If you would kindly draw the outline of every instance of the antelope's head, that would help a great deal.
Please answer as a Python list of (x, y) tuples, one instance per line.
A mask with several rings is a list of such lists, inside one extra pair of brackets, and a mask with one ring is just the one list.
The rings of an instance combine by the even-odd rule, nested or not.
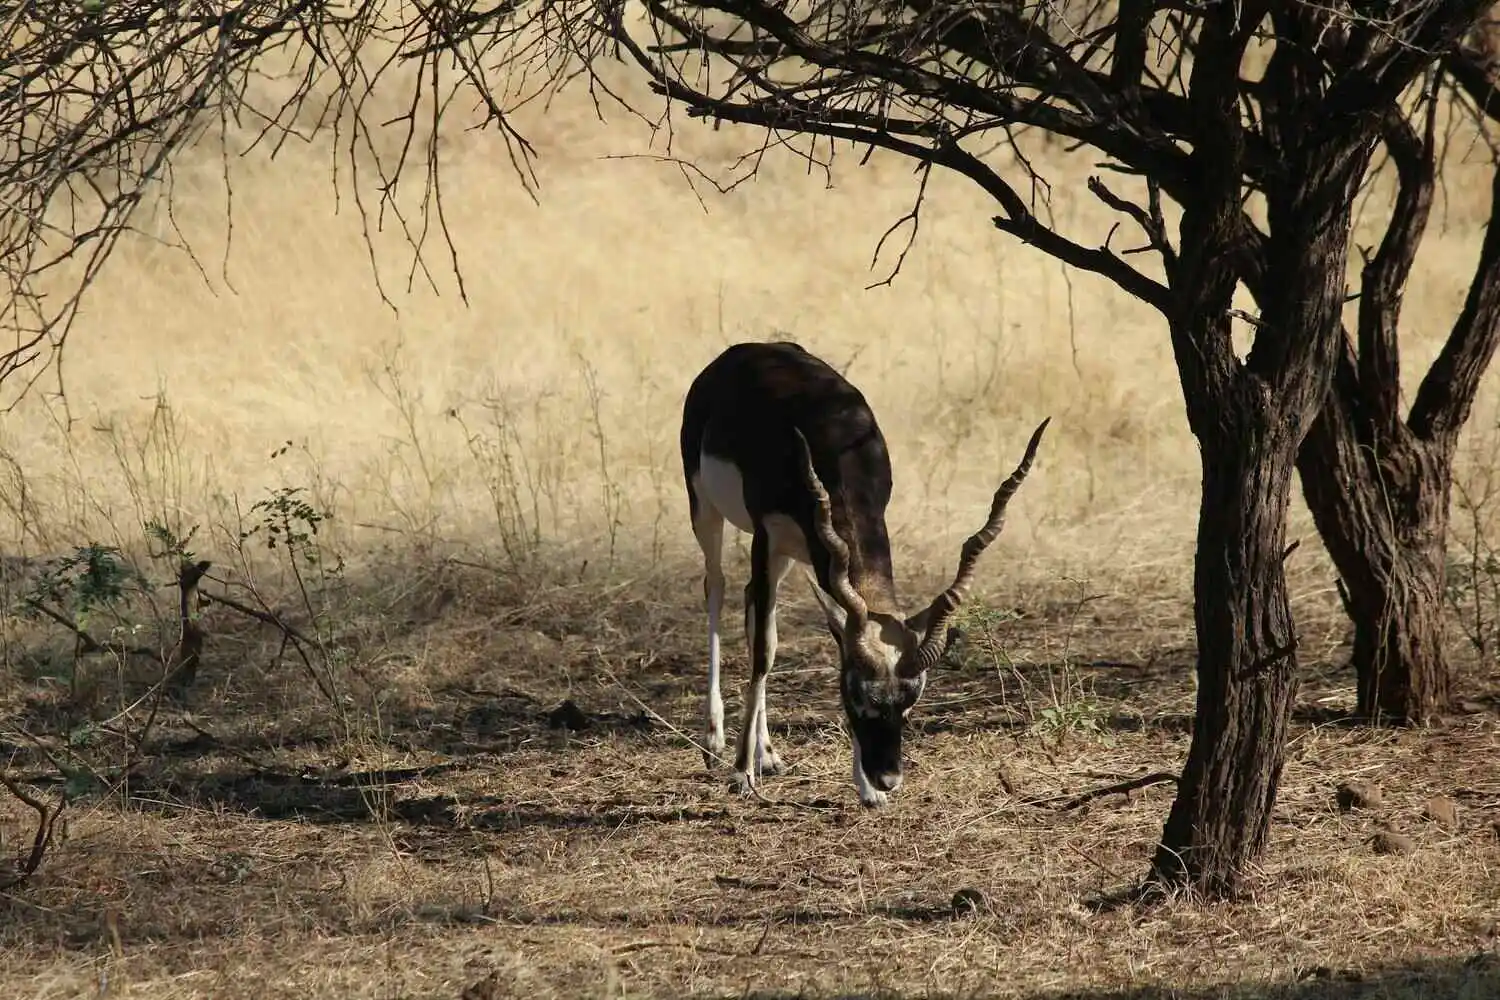
[(830, 556), (829, 593), (812, 587), (840, 653), (840, 696), (851, 729), (856, 760), (856, 782), (861, 773), (877, 793), (893, 792), (902, 781), (902, 734), (904, 720), (924, 692), (928, 671), (946, 651), (949, 624), (967, 596), (980, 555), (1002, 532), (1007, 505), (1026, 477), (1050, 417), (1035, 429), (1020, 464), (995, 492), (986, 524), (964, 542), (954, 582), (919, 612), (907, 617), (871, 610), (851, 582), (849, 546), (833, 529), (831, 499), (814, 469), (808, 444), (799, 432), (803, 477), (814, 498), (814, 534)]

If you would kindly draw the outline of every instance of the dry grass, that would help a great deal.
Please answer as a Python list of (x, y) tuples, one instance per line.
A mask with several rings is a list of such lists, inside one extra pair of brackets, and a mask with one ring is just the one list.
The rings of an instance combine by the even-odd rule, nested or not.
[[(205, 149), (181, 165), (177, 209), (210, 280), (180, 253), (137, 239), (100, 286), (67, 368), (71, 412), (39, 398), (0, 426), (7, 554), (43, 558), (100, 538), (154, 570), (139, 525), (201, 526), (194, 549), (217, 562), (218, 590), (249, 579), (319, 641), (311, 664), (338, 685), (331, 703), (270, 631), (218, 606), (206, 613), (210, 650), (188, 708), (164, 706), (130, 775), (80, 792), (41, 875), (0, 902), (4, 996), (421, 997), (909, 994), (1039, 996), (1475, 997), (1493, 995), (1500, 861), (1495, 678), (1477, 670), (1463, 684), (1470, 708), (1441, 733), (1367, 733), (1333, 721), (1353, 701), (1328, 568), (1299, 505), (1294, 528), (1308, 540), (1291, 565), (1307, 674), (1272, 844), (1250, 899), (1224, 906), (1111, 907), (1103, 901), (1143, 873), (1172, 795), (1168, 784), (1067, 809), (1057, 798), (1181, 763), (1193, 704), (1188, 583), (1198, 471), (1160, 323), (1104, 285), (994, 237), (982, 201), (956, 181), (937, 180), (919, 241), (895, 287), (864, 292), (870, 250), (913, 193), (906, 167), (886, 160), (824, 180), (773, 156), (763, 181), (701, 206), (676, 173), (659, 164), (596, 158), (644, 148), (643, 130), (622, 117), (600, 130), (576, 96), (523, 123), (542, 153), (542, 205), (525, 200), (485, 135), (455, 133), (447, 183), (471, 300), (393, 289), (394, 312), (376, 297), (356, 217), (334, 214), (323, 149), (234, 165), (235, 223), (225, 274), (219, 158)], [(765, 783), (766, 802), (734, 800), (698, 756), (704, 649), (697, 574), (674, 448), (686, 381), (726, 342), (781, 334), (849, 368), (885, 423), (899, 478), (892, 516), (908, 596), (933, 588), (1040, 415), (1057, 419), (988, 568), (961, 662), (939, 672), (912, 726), (910, 779), (887, 812), (866, 815), (853, 803), (825, 636), (801, 587), (790, 588), (771, 721), (793, 773)], [(77, 750), (109, 777), (128, 749), (96, 724), (142, 695), (154, 678), (139, 659), (87, 658), (73, 692), (49, 680), (71, 661), (65, 636), (7, 616), (2, 700), (14, 772), (42, 779), (53, 772), (18, 733), (89, 732), (98, 746)], [(1428, 242), (1408, 297), (1410, 377), (1431, 354), (1461, 295), (1479, 229), (1478, 198), (1455, 172), (1447, 227)], [(315, 574), (304, 600), (274, 552), (238, 551), (250, 504), (280, 486), (299, 486), (333, 516), (318, 545), (348, 558)], [(1466, 477), (1488, 473), (1495, 408), (1491, 389), (1476, 416)], [(1335, 784), (1355, 777), (1381, 785), (1384, 806), (1343, 814), (1333, 804)], [(746, 137), (689, 131), (685, 151), (725, 165)], [(1383, 821), (1414, 836), (1412, 854), (1378, 855), (1368, 841)], [(1055, 212), (1086, 230), (1105, 221), (1060, 183)], [(1422, 818), (1421, 803), (1440, 792), (1462, 807), (1457, 831)], [(954, 914), (952, 894), (970, 887), (987, 898), (977, 914)], [(386, 277), (399, 258), (397, 237), (375, 235)], [(18, 812), (0, 816), (10, 850), (24, 832)], [(165, 619), (133, 604), (147, 636)], [(743, 646), (730, 638), (730, 678), (738, 678)]]
[[(854, 804), (824, 644), (807, 607), (787, 616), (790, 637), (772, 689), (774, 724), (794, 771), (765, 785), (766, 803), (731, 798), (684, 736), (640, 707), (695, 733), (702, 685), (697, 615), (680, 600), (657, 601), (672, 577), (647, 579), (593, 610), (577, 588), (546, 588), (522, 606), (471, 571), (448, 570), (423, 582), (457, 596), (436, 618), (398, 600), (373, 663), (381, 708), (379, 740), (337, 739), (315, 694), (257, 656), (215, 673), (192, 713), (159, 722), (153, 753), (118, 795), (84, 798), (40, 880), (10, 899), (1, 972), (12, 995), (72, 996), (103, 976), (124, 996), (458, 996), (466, 985), (494, 976), (496, 996), (824, 994), (881, 989), (956, 995), (1023, 995), (1312, 980), (1291, 995), (1354, 996), (1394, 968), (1492, 949), (1500, 856), (1490, 824), (1500, 816), (1492, 764), (1500, 745), (1494, 714), (1466, 717), (1441, 734), (1371, 734), (1325, 722), (1316, 704), (1346, 681), (1313, 671), (1285, 776), (1274, 843), (1251, 899), (1232, 906), (1108, 907), (1107, 898), (1141, 875), (1171, 797), (1167, 784), (1071, 807), (1059, 799), (1120, 778), (1179, 766), (1191, 717), (1186, 649), (1165, 649), (1151, 660), (1105, 660), (1101, 652), (1162, 644), (1159, 632), (1139, 632), (1126, 601), (1035, 601), (1027, 619), (973, 619), (963, 666), (941, 671), (910, 740), (911, 774), (894, 807), (876, 816)], [(1333, 806), (1336, 782), (1372, 778), (1386, 793), (1381, 809), (1342, 814)], [(1413, 835), (1414, 854), (1382, 857), (1368, 843), (1383, 821)], [(1436, 792), (1460, 802), (1462, 827), (1449, 831), (1422, 817), (1422, 802)], [(1476, 998), (1495, 985), (1496, 967), (1479, 963), (1460, 978)], [(1067, 725), (1048, 726), (1049, 691), (1072, 686)], [(954, 915), (952, 895), (965, 887), (985, 893), (980, 913)], [(581, 713), (566, 727), (552, 711), (569, 699)]]

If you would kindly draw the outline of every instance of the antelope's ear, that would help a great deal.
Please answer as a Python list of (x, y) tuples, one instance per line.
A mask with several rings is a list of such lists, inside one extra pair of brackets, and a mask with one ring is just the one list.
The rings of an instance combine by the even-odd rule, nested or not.
[(825, 616), (827, 626), (834, 639), (842, 646), (843, 640), (846, 615), (842, 609), (827, 595), (816, 584), (813, 580), (809, 579), (810, 588)]

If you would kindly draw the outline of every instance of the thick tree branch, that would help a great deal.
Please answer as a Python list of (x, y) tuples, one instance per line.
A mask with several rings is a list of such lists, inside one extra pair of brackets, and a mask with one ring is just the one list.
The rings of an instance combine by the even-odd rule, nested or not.
[(1494, 0), (1419, 0), (1413, 3), (1390, 5), (1388, 20), (1368, 25), (1365, 29), (1381, 42), (1374, 52), (1355, 66), (1339, 74), (1329, 90), (1325, 103), (1326, 114), (1335, 119), (1364, 117), (1396, 104), (1413, 79), (1419, 75), (1424, 67), (1455, 48), (1460, 40), (1492, 4)]
[(1367, 172), (1381, 122), (1322, 114), (1329, 62), (1347, 56), (1348, 47), (1339, 36), (1345, 25), (1327, 20), (1332, 14), (1298, 5), (1284, 5), (1273, 8), (1278, 44), (1263, 73), (1260, 91), (1265, 136), (1280, 149), (1285, 169), (1296, 181), (1266, 191), (1267, 240), (1262, 258), (1269, 295), (1259, 296), (1266, 325), (1257, 335), (1245, 362), (1247, 368), (1286, 392), (1287, 398), (1316, 399), (1326, 390), (1326, 376), (1340, 346), (1334, 335), (1342, 328), (1344, 273), (1352, 222), (1353, 201)]
[(998, 201), (1008, 214), (993, 218), (994, 226), (1075, 267), (1106, 277), (1128, 293), (1165, 313), (1170, 308), (1167, 288), (1130, 266), (1106, 247), (1090, 248), (1071, 240), (1040, 222), (1016, 190), (990, 167), (949, 139), (938, 137), (925, 144), (914, 139), (929, 130), (918, 122), (857, 122), (857, 115), (844, 114), (836, 121), (809, 119), (793, 107), (764, 104), (749, 105), (719, 101), (671, 79), (657, 79), (652, 87), (687, 106), (689, 116), (746, 124), (773, 130), (792, 130), (886, 149), (925, 163), (944, 167), (968, 177)]
[(1188, 85), (1194, 127), (1192, 161), (1198, 180), (1196, 196), (1185, 203), (1180, 228), (1180, 264), (1170, 279), (1175, 296), (1171, 325), (1174, 353), (1189, 407), (1189, 424), (1201, 439), (1209, 430), (1215, 405), (1226, 399), (1240, 366), (1234, 353), (1229, 309), (1239, 276), (1238, 251), (1242, 246), (1243, 134), (1239, 126), (1239, 68), (1253, 28), (1264, 14), (1263, 4), (1248, 3), (1243, 13), (1218, 6), (1205, 13)]
[[(1005, 97), (1015, 107), (1014, 120), (1090, 144), (1118, 161), (1155, 178), (1174, 200), (1184, 200), (1194, 179), (1178, 141), (1192, 141), (1192, 113), (1186, 96), (1168, 89), (1170, 85), (1142, 85), (1153, 12), (1184, 9), (1179, 4), (1136, 0), (1121, 6), (1118, 20), (1111, 28), (1116, 37), (1114, 57), (1109, 74), (1087, 68), (1015, 12), (956, 10), (943, 0), (904, 0), (904, 7), (930, 18), (943, 17), (940, 40), (988, 70), (997, 79), (1036, 90), (1036, 98)], [(1244, 147), (1246, 177), (1253, 188), (1265, 184), (1276, 172), (1277, 154), (1262, 138), (1233, 121), (1223, 125), (1236, 131)], [(1174, 42), (1179, 60), (1191, 43), (1185, 32)], [(1067, 112), (1061, 104), (1071, 104), (1082, 112)]]
[(1391, 433), (1399, 422), (1400, 377), (1398, 333), (1401, 302), (1430, 213), (1434, 188), (1434, 149), (1437, 97), (1435, 86), (1429, 92), (1423, 133), (1420, 137), (1405, 118), (1394, 109), (1387, 115), (1383, 129), (1384, 143), (1397, 170), (1399, 187), (1391, 218), (1377, 253), (1367, 261), (1362, 273), (1357, 327), (1358, 345), (1358, 381), (1363, 390), (1361, 413)]
[[(911, 25), (881, 20), (875, 29), (854, 29), (836, 45), (824, 42), (783, 12), (759, 0), (702, 0), (692, 6), (727, 12), (766, 32), (774, 41), (775, 58), (757, 53), (763, 69), (778, 58), (795, 58), (846, 76), (847, 86), (829, 90), (852, 90), (878, 80), (910, 98), (947, 109), (969, 111), (989, 118), (994, 126), (1025, 125), (1084, 142), (1137, 171), (1156, 177), (1170, 196), (1181, 197), (1190, 181), (1186, 154), (1174, 144), (1161, 124), (1138, 130), (1121, 114), (1122, 104), (1104, 77), (1087, 72), (1060, 48), (1016, 15), (987, 10), (982, 21), (969, 11), (932, 0), (907, 0), (903, 5), (921, 20)], [(746, 63), (746, 42), (719, 37), (692, 23), (660, 0), (645, 0), (652, 16), (698, 44), (704, 50), (733, 60), (743, 72), (754, 72)], [(941, 62), (912, 58), (908, 50), (924, 51), (926, 47), (950, 48), (984, 69), (982, 76), (956, 72)], [(1141, 104), (1148, 109), (1182, 106), (1181, 98), (1153, 90), (1142, 92)], [(876, 37), (889, 49), (904, 53), (896, 56), (876, 48)], [(1038, 96), (1023, 96), (1012, 89), (1036, 89)], [(764, 52), (774, 49), (768, 41), (754, 43)], [(789, 88), (768, 82), (766, 89), (775, 92)], [(895, 42), (909, 38), (912, 44), (904, 47)]]
[(1149, 0), (1120, 0), (1115, 28), (1115, 37), (1110, 75), (1112, 84), (1128, 97), (1139, 89), (1145, 66), (1149, 30), (1153, 9)]
[[(668, 74), (629, 33), (621, 30), (618, 37), (623, 48), (652, 78), (652, 89), (686, 106), (689, 116), (829, 137), (897, 152), (919, 162), (945, 167), (969, 178), (998, 201), (1007, 214), (994, 218), (994, 226), (1072, 265), (1110, 279), (1128, 293), (1166, 313), (1170, 300), (1165, 287), (1133, 268), (1106, 247), (1091, 248), (1078, 244), (1040, 222), (1012, 186), (987, 164), (958, 145), (946, 123), (904, 120), (857, 110), (836, 110), (782, 93), (774, 98), (756, 101), (719, 99)], [(838, 61), (839, 55), (810, 43), (806, 36), (780, 13), (769, 11), (759, 23), (803, 59)], [(738, 0), (715, 0), (726, 7), (736, 5)], [(655, 9), (661, 0), (646, 0)]]
[(1441, 62), (1442, 71), (1456, 83), (1461, 91), (1473, 101), (1480, 115), (1493, 121), (1500, 122), (1500, 93), (1486, 68), (1483, 55), (1467, 47), (1457, 46), (1444, 56)]
[(1454, 440), (1467, 419), (1483, 375), (1500, 343), (1500, 168), (1496, 168), (1491, 187), (1491, 210), (1479, 257), (1464, 305), (1441, 352), (1421, 382), (1408, 421), (1412, 432), (1427, 440)]
[(1002, 189), (1008, 193), (1005, 197), (997, 196), (1010, 214), (1005, 217), (995, 217), (992, 221), (997, 228), (1033, 245), (1061, 261), (1108, 278), (1123, 290), (1167, 315), (1172, 308), (1170, 294), (1166, 287), (1131, 267), (1106, 247), (1087, 248), (1042, 225), (1026, 207), (1017, 193), (997, 177), (999, 185), (991, 190), (992, 195)]

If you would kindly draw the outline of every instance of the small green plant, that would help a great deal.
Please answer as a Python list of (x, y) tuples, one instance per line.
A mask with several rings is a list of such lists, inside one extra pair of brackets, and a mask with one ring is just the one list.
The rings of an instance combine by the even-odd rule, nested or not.
[[(69, 631), (74, 638), (72, 655), (64, 671), (48, 675), (43, 678), (66, 683), (71, 700), (76, 702), (79, 696), (80, 669), (83, 656), (110, 649), (109, 645), (95, 638), (91, 631), (96, 616), (107, 612), (118, 620), (127, 597), (134, 586), (146, 591), (150, 586), (130, 565), (118, 547), (89, 543), (46, 565), (19, 603), (19, 613), (30, 621), (48, 619)], [(111, 637), (133, 634), (134, 628), (117, 626), (111, 629)]]
[(279, 547), (290, 556), (294, 567), (299, 558), (308, 566), (318, 565), (321, 558), (320, 549), (315, 543), (319, 525), (328, 517), (304, 498), (305, 489), (301, 487), (282, 487), (272, 491), (271, 497), (254, 502), (248, 512), (260, 516), (259, 522), (240, 532), (240, 541), (249, 541), (257, 537), (263, 538), (267, 549), (274, 551)]
[[(381, 712), (381, 696), (377, 690), (368, 701), (356, 697), (350, 678), (370, 680), (361, 674), (357, 654), (343, 635), (347, 628), (334, 611), (329, 592), (343, 581), (343, 557), (324, 548), (319, 532), (330, 516), (309, 501), (302, 487), (282, 487), (272, 490), (269, 496), (252, 504), (246, 514), (255, 519), (239, 532), (241, 562), (249, 567), (243, 548), (260, 540), (268, 552), (276, 553), (293, 580), (301, 611), (312, 624), (306, 632), (292, 625), (262, 598), (251, 584), (246, 584), (262, 607), (255, 616), (278, 627), (327, 701), (350, 756), (382, 760), (389, 738)], [(390, 802), (383, 786), (360, 787), (361, 795), (372, 818), (383, 822)]]
[(1113, 739), (1104, 724), (1107, 715), (1093, 698), (1083, 697), (1047, 706), (1041, 709), (1031, 727), (1031, 731), (1060, 745), (1071, 736), (1083, 736), (1110, 745)]
[(144, 528), (148, 540), (155, 543), (159, 548), (151, 552), (152, 557), (158, 559), (169, 558), (175, 561), (197, 562), (197, 554), (188, 546), (199, 530), (195, 524), (185, 534), (180, 536), (159, 519), (152, 518), (145, 521)]
[(38, 616), (43, 603), (69, 610), (80, 628), (86, 628), (90, 617), (98, 610), (114, 606), (124, 599), (128, 585), (140, 579), (131, 570), (118, 547), (90, 543), (46, 566), (22, 602), (32, 617)]
[[(327, 595), (342, 579), (344, 564), (341, 555), (327, 552), (319, 540), (320, 529), (330, 517), (307, 499), (305, 488), (286, 486), (270, 490), (270, 495), (252, 504), (242, 517), (237, 537), (238, 556), (244, 577), (242, 584), (260, 608), (257, 612), (237, 603), (230, 606), (279, 628), (329, 703), (339, 709), (343, 706), (340, 679), (348, 652), (338, 644)], [(256, 574), (248, 550), (258, 543), (278, 557), (278, 563), (289, 576), (300, 608), (312, 625), (307, 632), (294, 626), (280, 613), (274, 610), (254, 582)], [(287, 450), (283, 448), (272, 454), (273, 459)]]

